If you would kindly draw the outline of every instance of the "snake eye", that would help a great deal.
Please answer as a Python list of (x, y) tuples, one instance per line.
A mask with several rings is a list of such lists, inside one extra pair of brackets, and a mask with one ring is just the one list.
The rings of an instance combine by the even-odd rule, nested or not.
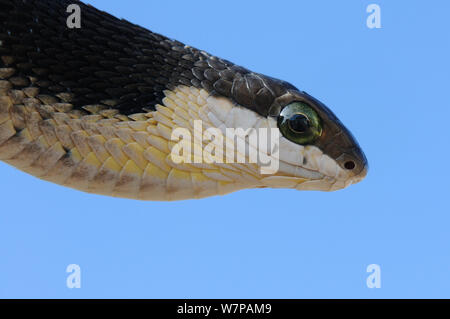
[(295, 143), (303, 145), (313, 143), (322, 133), (321, 121), (317, 113), (307, 104), (303, 102), (294, 102), (284, 107), (278, 118), (278, 126), (283, 136)]
[(288, 125), (291, 130), (296, 133), (302, 134), (306, 133), (309, 129), (310, 127), (310, 123), (308, 118), (303, 114), (293, 114), (288, 120)]

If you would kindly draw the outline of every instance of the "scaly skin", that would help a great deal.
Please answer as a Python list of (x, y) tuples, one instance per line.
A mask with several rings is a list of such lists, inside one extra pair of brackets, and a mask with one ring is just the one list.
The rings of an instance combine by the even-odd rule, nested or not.
[[(41, 179), (87, 192), (143, 200), (178, 200), (226, 194), (243, 188), (266, 187), (327, 190), (339, 189), (361, 180), (367, 173), (367, 161), (353, 137), (332, 112), (321, 103), (288, 83), (246, 70), (233, 64), (108, 15), (80, 2), (83, 28), (71, 30), (66, 27), (66, 8), (72, 1), (31, 0), (24, 3), (18, 0), (0, 0), (0, 49), (0, 160)], [(307, 101), (323, 120), (324, 133), (311, 145), (297, 145), (281, 136), (279, 157), (280, 169), (272, 175), (261, 174), (261, 163), (250, 163), (247, 153), (245, 163), (174, 163), (170, 153), (175, 144), (171, 136), (175, 128), (185, 128), (194, 136), (194, 120), (201, 120), (204, 128), (277, 128), (276, 119), (282, 109), (292, 101)], [(351, 160), (356, 166), (349, 170), (343, 165)], [(196, 141), (196, 146), (204, 149), (208, 142)], [(247, 141), (247, 146), (259, 148)]]

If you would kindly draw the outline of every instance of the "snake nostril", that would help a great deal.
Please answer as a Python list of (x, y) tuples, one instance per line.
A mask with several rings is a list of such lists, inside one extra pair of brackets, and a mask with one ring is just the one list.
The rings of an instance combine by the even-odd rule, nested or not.
[(348, 170), (353, 170), (356, 166), (356, 164), (352, 161), (347, 161), (346, 163), (345, 161), (344, 167)]

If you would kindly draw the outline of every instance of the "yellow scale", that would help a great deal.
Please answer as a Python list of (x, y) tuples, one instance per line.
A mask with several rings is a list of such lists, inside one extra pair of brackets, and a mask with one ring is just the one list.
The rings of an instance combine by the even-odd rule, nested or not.
[[(180, 85), (175, 91), (165, 91), (164, 106), (158, 105), (155, 112), (129, 115), (129, 117), (119, 114), (117, 110), (109, 109), (104, 105), (91, 105), (83, 108), (90, 113), (72, 109), (69, 94), (59, 94), (59, 98), (68, 102), (59, 104), (55, 97), (40, 95), (38, 88), (28, 88), (21, 90), (12, 90), (10, 82), (0, 80), (0, 159), (24, 171), (42, 179), (87, 192), (129, 198), (147, 200), (177, 200), (191, 198), (200, 198), (218, 194), (224, 194), (244, 188), (272, 186), (280, 186), (280, 178), (264, 184), (255, 164), (209, 164), (203, 163), (177, 164), (172, 161), (170, 152), (175, 143), (171, 139), (172, 129), (179, 127), (188, 128), (193, 135), (193, 119), (202, 119), (206, 126), (213, 126), (203, 111), (208, 95), (206, 91)], [(289, 185), (301, 183), (303, 179), (284, 179)]]

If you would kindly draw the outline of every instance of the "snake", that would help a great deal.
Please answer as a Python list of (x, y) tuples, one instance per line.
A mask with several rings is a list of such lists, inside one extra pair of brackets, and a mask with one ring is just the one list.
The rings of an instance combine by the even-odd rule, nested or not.
[[(117, 18), (80, 1), (60, 0), (0, 0), (0, 160), (40, 179), (84, 192), (122, 198), (155, 201), (171, 201), (204, 198), (252, 188), (280, 188), (302, 190), (333, 191), (345, 188), (364, 179), (368, 170), (368, 162), (356, 139), (331, 110), (317, 99), (287, 82), (255, 72), (122, 19)], [(250, 134), (233, 136), (225, 135), (228, 129), (241, 130)], [(277, 163), (276, 169), (263, 171), (268, 160)], [(192, 141), (183, 135), (177, 136), (180, 129), (194, 137)], [(239, 147), (229, 147), (227, 143), (231, 138)], [(255, 131), (261, 139), (251, 138)], [(269, 143), (269, 131), (274, 141)]]

